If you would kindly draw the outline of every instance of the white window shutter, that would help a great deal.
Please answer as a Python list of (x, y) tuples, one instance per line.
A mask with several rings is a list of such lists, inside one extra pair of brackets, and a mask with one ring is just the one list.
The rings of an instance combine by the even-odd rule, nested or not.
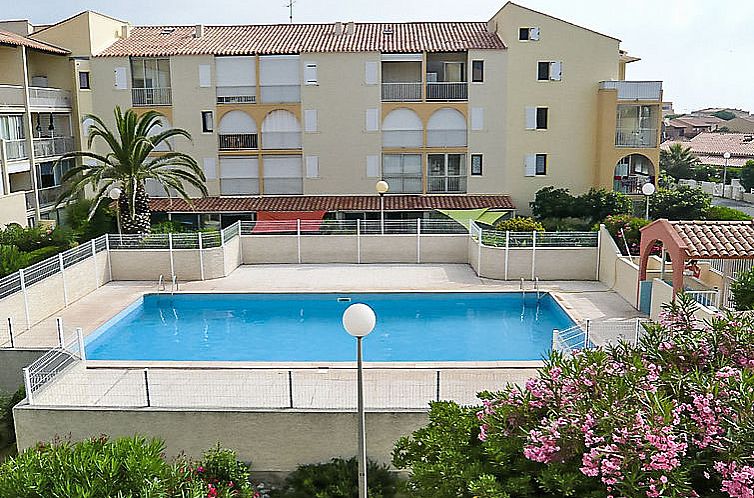
[(524, 172), (525, 176), (530, 177), (536, 176), (536, 154), (527, 154), (525, 157), (524, 164), (525, 170)]
[(125, 67), (116, 67), (114, 70), (114, 87), (117, 89), (128, 89), (127, 78), (127, 72)]
[(540, 28), (538, 27), (531, 27), (533, 28), (529, 28), (529, 40), (534, 41), (538, 41), (540, 38)]
[(207, 180), (212, 180), (217, 178), (216, 169), (216, 162), (215, 158), (203, 158), (203, 169), (205, 176)]
[(380, 176), (379, 159), (379, 155), (368, 155), (366, 159), (366, 174), (367, 178), (379, 178)]
[(475, 131), (484, 130), (484, 108), (478, 107), (473, 107), (471, 110), (471, 129)]
[(366, 131), (379, 131), (379, 110), (376, 108), (370, 108), (366, 110)]
[(307, 85), (317, 85), (318, 83), (317, 66), (317, 62), (306, 62), (304, 68), (304, 83)]
[(316, 109), (308, 109), (304, 111), (304, 128), (305, 132), (310, 133), (317, 132), (317, 119), (318, 117)]
[(199, 71), (199, 86), (205, 88), (211, 86), (211, 66), (206, 64), (198, 65)]
[(377, 61), (367, 61), (365, 64), (365, 84), (370, 85), (376, 85), (378, 82), (378, 71), (379, 67)]
[(534, 107), (525, 107), (525, 128), (528, 130), (532, 130), (536, 129), (536, 125), (537, 109)]
[(319, 178), (319, 169), (318, 156), (306, 156), (306, 162), (305, 160), (306, 169), (305, 167), (306, 173), (306, 178)]
[(562, 77), (562, 61), (556, 61), (550, 63), (550, 79), (554, 81), (561, 81)]

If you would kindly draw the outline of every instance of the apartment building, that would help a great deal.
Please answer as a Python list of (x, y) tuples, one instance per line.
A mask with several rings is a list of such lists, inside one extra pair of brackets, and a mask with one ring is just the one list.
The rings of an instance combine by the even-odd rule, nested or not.
[[(112, 42), (92, 49), (86, 63), (89, 110), (111, 122), (113, 107), (160, 111), (165, 125), (188, 129), (194, 141), (173, 144), (191, 155), (204, 167), (210, 196), (188, 204), (171, 198), (156, 185), (148, 185), (153, 211), (193, 225), (259, 218), (283, 219), (309, 213), (329, 213), (340, 218), (376, 218), (381, 207), (374, 185), (382, 179), (390, 185), (383, 202), (389, 218), (428, 216), (435, 210), (482, 209), (527, 212), (535, 191), (551, 184), (580, 192), (597, 185), (637, 195), (644, 183), (657, 181), (662, 95), (661, 82), (626, 82), (626, 64), (639, 60), (620, 50), (619, 40), (509, 2), (487, 22), (357, 23), (212, 26), (132, 26), (106, 18)], [(87, 123), (76, 123), (85, 138)], [(64, 38), (54, 42), (66, 47)]]

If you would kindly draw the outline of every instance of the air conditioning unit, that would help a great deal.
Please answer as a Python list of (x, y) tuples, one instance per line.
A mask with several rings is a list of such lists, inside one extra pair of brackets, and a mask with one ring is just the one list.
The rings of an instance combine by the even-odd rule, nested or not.
[(438, 73), (434, 72), (428, 72), (427, 75), (427, 82), (432, 83), (437, 82), (438, 80)]

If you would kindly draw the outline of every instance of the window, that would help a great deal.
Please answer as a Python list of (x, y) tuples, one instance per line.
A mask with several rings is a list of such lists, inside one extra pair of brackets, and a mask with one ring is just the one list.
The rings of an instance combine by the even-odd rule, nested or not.
[(526, 130), (546, 130), (548, 127), (548, 107), (526, 107)]
[(548, 108), (544, 107), (537, 107), (536, 110), (536, 129), (540, 130), (544, 130), (548, 128)]
[(151, 89), (170, 88), (171, 84), (170, 79), (170, 64), (169, 59), (165, 58), (155, 59), (157, 58), (134, 58), (131, 60), (132, 88), (147, 88)]
[(422, 193), (422, 162), (421, 155), (417, 154), (387, 154), (383, 156), (382, 177), (388, 184), (392, 193)]
[(466, 192), (465, 154), (429, 154), (427, 166), (428, 174), (428, 192)]
[(199, 78), (199, 87), (206, 88), (211, 86), (211, 66), (206, 64), (202, 64), (198, 66)]
[(476, 83), (480, 83), (484, 81), (484, 60), (473, 60), (472, 63), (472, 82)]
[(214, 131), (214, 122), (213, 111), (201, 111), (202, 127), (202, 132), (206, 133), (210, 133)]
[(535, 41), (539, 40), (540, 34), (540, 28), (536, 27), (520, 27), (519, 30), (519, 41)]
[(82, 89), (90, 89), (90, 73), (87, 71), (81, 71), (78, 73), (79, 79), (79, 88)]
[(547, 165), (547, 154), (536, 154), (536, 165), (535, 174), (539, 176), (542, 175), (546, 175)]
[(470, 174), (473, 176), (481, 176), (483, 173), (483, 154), (471, 154), (471, 169)]
[(306, 156), (305, 162), (306, 170), (306, 178), (319, 178), (319, 167), (318, 156)]
[(317, 66), (317, 62), (307, 62), (304, 67), (304, 81), (306, 85), (318, 85)]
[(540, 81), (560, 81), (562, 78), (562, 62), (556, 61), (539, 61), (537, 68), (537, 79)]

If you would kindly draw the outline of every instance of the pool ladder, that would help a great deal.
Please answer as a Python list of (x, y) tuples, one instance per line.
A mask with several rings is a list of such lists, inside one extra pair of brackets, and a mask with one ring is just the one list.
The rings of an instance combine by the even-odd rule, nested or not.
[(164, 275), (160, 273), (157, 285), (157, 291), (159, 292), (166, 291), (166, 288), (164, 280)]
[[(157, 292), (167, 292), (166, 285), (163, 274), (160, 274), (158, 281), (157, 288)], [(171, 281), (171, 296), (174, 292), (179, 290), (178, 285), (177, 276), (173, 273)]]
[[(533, 288), (536, 292), (538, 302), (540, 301), (542, 293), (540, 292), (539, 285), (539, 278), (535, 277), (533, 281)], [(525, 285), (525, 280), (522, 276), (520, 279), (520, 289), (522, 293), (522, 298), (525, 298), (525, 292), (526, 294)]]

